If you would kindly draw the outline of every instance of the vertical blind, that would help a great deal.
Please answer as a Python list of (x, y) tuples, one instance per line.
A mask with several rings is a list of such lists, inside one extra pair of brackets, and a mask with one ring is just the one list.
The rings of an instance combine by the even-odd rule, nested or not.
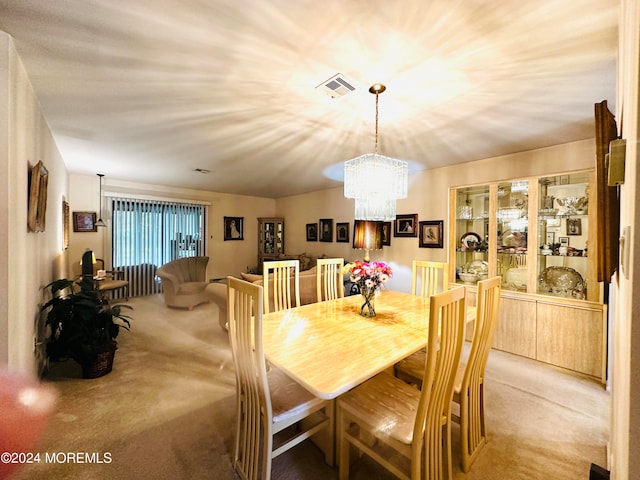
[[(153, 266), (153, 277), (155, 277), (155, 268), (177, 258), (204, 255), (205, 249), (204, 241), (205, 235), (204, 229), (205, 209), (203, 205), (154, 200), (146, 200), (126, 198), (112, 198), (111, 203), (112, 227), (112, 267), (134, 272), (146, 266)], [(130, 291), (132, 296), (136, 295), (135, 291)]]

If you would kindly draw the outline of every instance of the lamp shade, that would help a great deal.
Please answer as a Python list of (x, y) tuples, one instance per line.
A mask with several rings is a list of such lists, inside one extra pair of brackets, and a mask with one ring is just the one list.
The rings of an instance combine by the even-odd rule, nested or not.
[(382, 232), (383, 222), (379, 221), (375, 221), (355, 220), (354, 225), (353, 248), (357, 249), (372, 250), (378, 250), (382, 249)]

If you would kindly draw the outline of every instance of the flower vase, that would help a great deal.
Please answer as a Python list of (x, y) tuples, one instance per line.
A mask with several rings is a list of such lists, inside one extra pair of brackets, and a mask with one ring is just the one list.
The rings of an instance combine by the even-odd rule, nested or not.
[(375, 294), (375, 290), (371, 289), (372, 290), (362, 289), (361, 292), (364, 302), (361, 307), (360, 311), (360, 315), (364, 317), (375, 317), (376, 315), (374, 302)]

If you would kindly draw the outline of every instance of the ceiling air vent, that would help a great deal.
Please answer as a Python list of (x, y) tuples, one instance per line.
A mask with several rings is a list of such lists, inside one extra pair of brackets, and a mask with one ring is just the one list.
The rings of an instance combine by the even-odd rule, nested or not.
[(342, 74), (337, 74), (315, 87), (332, 98), (336, 98), (341, 97), (355, 90), (355, 87), (346, 80)]

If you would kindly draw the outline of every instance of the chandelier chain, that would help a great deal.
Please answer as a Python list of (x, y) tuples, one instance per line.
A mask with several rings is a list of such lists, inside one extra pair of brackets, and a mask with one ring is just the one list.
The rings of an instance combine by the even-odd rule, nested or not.
[(379, 105), (379, 93), (376, 92), (376, 100), (375, 121), (375, 141), (374, 154), (377, 155), (378, 153), (378, 127)]

